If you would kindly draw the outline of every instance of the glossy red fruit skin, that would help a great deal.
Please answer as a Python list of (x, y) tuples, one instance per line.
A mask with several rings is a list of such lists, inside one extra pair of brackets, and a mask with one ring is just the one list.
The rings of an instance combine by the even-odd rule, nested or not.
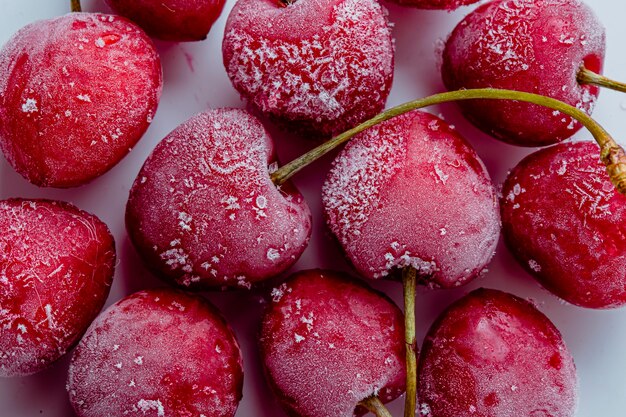
[(298, 0), (286, 6), (279, 0), (238, 0), (227, 19), (222, 50), (226, 71), (234, 86), (253, 108), (290, 128), (315, 136), (329, 136), (340, 133), (373, 116), (383, 109), (391, 88), (394, 66), (392, 37), (385, 10), (376, 0)]
[(31, 375), (48, 367), (75, 345), (102, 308), (108, 295), (113, 278), (115, 259), (114, 240), (106, 225), (95, 216), (82, 211), (67, 203), (46, 200), (9, 199), (0, 202), (0, 309), (0, 377)]
[(311, 417), (315, 416), (346, 417), (363, 414), (360, 408), (355, 411), (358, 402), (376, 393), (384, 403), (393, 400), (404, 391), (406, 375), (403, 315), (397, 306), (384, 295), (342, 273), (320, 270), (307, 270), (295, 274), (286, 282), (272, 291), (272, 299), (263, 316), (259, 341), (261, 356), (267, 378), (282, 406), (289, 416)]
[(213, 24), (222, 12), (225, 0), (106, 0), (110, 7), (117, 13), (135, 22), (151, 36), (162, 40), (175, 41), (197, 41), (205, 39)]
[(446, 309), (431, 327), (424, 342), (418, 366), (418, 396), (420, 403), (418, 407), (423, 417), (513, 417), (528, 416), (573, 417), (577, 406), (577, 378), (574, 362), (559, 332), (549, 319), (528, 302), (505, 292), (486, 289), (478, 289), (465, 296)]
[(140, 28), (123, 18), (95, 13), (74, 13), (57, 18), (32, 23), (18, 31), (5, 45), (0, 52), (0, 148), (13, 168), (31, 182), (39, 186), (70, 187), (81, 185), (106, 172), (128, 153), (148, 127), (156, 111), (161, 91), (162, 83), (160, 60), (152, 42)]
[(454, 10), (462, 6), (469, 5), (477, 2), (479, 0), (389, 0), (390, 2), (400, 4), (398, 5), (413, 7), (420, 9), (452, 10)]
[(241, 352), (233, 331), (215, 307), (201, 297), (170, 289), (154, 289), (139, 292), (126, 297), (110, 307), (95, 320), (73, 354), (68, 376), (67, 387), (71, 403), (78, 417), (95, 417), (131, 415), (233, 417), (242, 396), (243, 376)]
[(131, 189), (126, 211), (126, 224), (131, 240), (148, 267), (168, 282), (189, 289), (208, 289), (224, 287), (240, 287), (249, 288), (252, 284), (280, 274), (293, 265), (307, 246), (311, 231), (311, 213), (301, 194), (289, 182), (277, 188), (270, 179), (269, 167), (276, 163), (272, 140), (259, 121), (243, 109), (217, 109), (198, 114), (179, 126), (157, 145), (145, 163)]
[(577, 142), (554, 146), (534, 153), (522, 160), (511, 172), (503, 185), (501, 205), (503, 224), (503, 233), (507, 246), (522, 266), (552, 293), (571, 303), (587, 308), (603, 308), (618, 307), (626, 304), (626, 209), (626, 197), (617, 192), (606, 173), (604, 165), (600, 162), (598, 145), (590, 142)]
[(391, 276), (404, 267), (411, 266), (417, 269), (424, 284), (434, 287), (448, 288), (464, 284), (481, 273), (492, 257), (499, 237), (500, 223), (496, 193), (485, 167), (470, 145), (441, 119), (422, 111), (413, 111), (371, 128), (351, 140), (334, 161), (321, 192), (325, 218), (330, 229), (337, 238), (347, 257), (362, 276), (373, 279)]
[[(490, 87), (526, 91), (558, 99), (591, 114), (599, 91), (598, 87), (578, 84), (577, 74), (582, 64), (596, 73), (602, 72), (605, 50), (605, 30), (590, 8), (578, 0), (497, 0), (483, 4), (471, 13), (455, 28), (447, 41), (443, 54), (442, 73), (443, 82), (449, 90)], [(459, 102), (465, 116), (481, 130), (503, 141), (520, 146), (543, 146), (556, 143), (569, 137), (582, 127), (580, 123), (562, 113), (530, 104), (496, 100)]]

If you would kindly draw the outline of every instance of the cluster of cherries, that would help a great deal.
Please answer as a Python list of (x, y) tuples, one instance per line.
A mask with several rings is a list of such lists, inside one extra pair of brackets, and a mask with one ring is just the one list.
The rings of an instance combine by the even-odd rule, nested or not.
[[(178, 289), (145, 290), (124, 298), (99, 315), (111, 287), (116, 257), (113, 236), (98, 218), (64, 202), (15, 198), (0, 202), (0, 375), (29, 375), (43, 370), (75, 346), (66, 387), (78, 417), (132, 416), (233, 416), (241, 399), (243, 372), (240, 349), (229, 325), (206, 299), (181, 290), (248, 289), (291, 268), (306, 248), (311, 232), (311, 212), (299, 191), (287, 180), (304, 165), (347, 141), (336, 157), (322, 189), (323, 210), (329, 228), (359, 275), (367, 279), (401, 278), (405, 292), (405, 315), (389, 298), (362, 282), (333, 271), (310, 270), (297, 273), (272, 291), (261, 325), (259, 347), (268, 381), (289, 415), (346, 417), (370, 411), (381, 417), (389, 415), (383, 404), (407, 392), (405, 416), (574, 416), (577, 400), (574, 362), (555, 326), (529, 302), (498, 290), (475, 290), (451, 306), (434, 322), (417, 359), (413, 305), (416, 282), (434, 288), (456, 288), (483, 274), (491, 259), (501, 231), (513, 255), (545, 288), (570, 303), (589, 308), (617, 307), (626, 304), (626, 196), (626, 156), (609, 135), (590, 118), (600, 85), (621, 89), (621, 85), (601, 76), (605, 31), (591, 10), (578, 0), (493, 0), (478, 7), (454, 29), (443, 51), (442, 78), (450, 91), (382, 112), (393, 81), (394, 46), (386, 13), (377, 0), (238, 0), (228, 18), (223, 43), (224, 65), (233, 84), (252, 110), (210, 109), (181, 124), (155, 147), (132, 185), (126, 211), (126, 225), (132, 243), (149, 269)], [(81, 12), (75, 0), (74, 13), (25, 26), (0, 50), (0, 148), (14, 169), (37, 186), (77, 187), (108, 171), (138, 142), (155, 115), (163, 82), (159, 57), (148, 35), (176, 42), (203, 39), (222, 10), (224, 0), (107, 0), (120, 16)], [(558, 144), (531, 154), (512, 170), (499, 195), (477, 153), (451, 126), (417, 107), (460, 99), (463, 112), (476, 126), (504, 141), (522, 146), (552, 145), (565, 140), (585, 125), (598, 141)], [(266, 118), (299, 133), (329, 140), (292, 163), (278, 168), (272, 140), (258, 118)], [(399, 4), (424, 8), (452, 9), (475, 1), (395, 0)]]

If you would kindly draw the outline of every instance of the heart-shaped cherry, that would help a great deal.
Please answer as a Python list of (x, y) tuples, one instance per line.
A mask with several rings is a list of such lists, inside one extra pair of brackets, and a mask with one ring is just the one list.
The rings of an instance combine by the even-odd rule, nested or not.
[(218, 109), (198, 114), (177, 128), (158, 144), (143, 166), (130, 192), (126, 215), (127, 228), (131, 239), (147, 266), (160, 276), (183, 287), (198, 289), (228, 286), (250, 287), (253, 283), (275, 276), (289, 268), (296, 261), (307, 245), (311, 231), (311, 213), (299, 192), (288, 183), (277, 188), (270, 178), (270, 167), (275, 164), (272, 140), (258, 120), (245, 111), (232, 109)]

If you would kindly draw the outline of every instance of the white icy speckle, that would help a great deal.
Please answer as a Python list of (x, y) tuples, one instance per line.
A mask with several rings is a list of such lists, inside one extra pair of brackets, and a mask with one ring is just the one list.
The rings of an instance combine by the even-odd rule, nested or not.
[(29, 98), (22, 104), (22, 111), (26, 113), (31, 113), (38, 112), (37, 102), (35, 99)]

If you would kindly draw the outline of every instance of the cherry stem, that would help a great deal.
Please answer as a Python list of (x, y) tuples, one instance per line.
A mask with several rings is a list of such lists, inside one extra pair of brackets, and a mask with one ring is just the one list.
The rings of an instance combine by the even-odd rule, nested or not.
[(589, 70), (582, 65), (577, 75), (577, 81), (581, 84), (588, 84), (607, 88), (621, 92), (626, 92), (626, 84), (624, 83), (613, 80)]
[(402, 276), (404, 300), (405, 337), (406, 349), (406, 391), (404, 417), (414, 417), (416, 409), (417, 375), (416, 335), (415, 326), (416, 328), (415, 317), (415, 303), (417, 276), (417, 270), (413, 267), (409, 266), (402, 269)]
[(382, 402), (377, 396), (371, 396), (361, 401), (359, 404), (367, 409), (378, 417), (393, 417), (389, 411)]
[(71, 0), (71, 12), (81, 12), (82, 10), (80, 0)]
[(357, 134), (373, 126), (409, 111), (433, 105), (454, 101), (476, 99), (505, 99), (531, 103), (556, 110), (577, 120), (589, 130), (600, 147), (600, 155), (602, 162), (606, 165), (608, 174), (611, 180), (620, 193), (626, 195), (626, 153), (604, 128), (582, 110), (555, 99), (531, 93), (501, 89), (487, 88), (483, 89), (470, 89), (446, 92), (433, 95), (402, 104), (387, 110), (349, 130), (338, 135), (285, 165), (270, 175), (275, 185), (280, 185), (310, 163), (344, 143)]

